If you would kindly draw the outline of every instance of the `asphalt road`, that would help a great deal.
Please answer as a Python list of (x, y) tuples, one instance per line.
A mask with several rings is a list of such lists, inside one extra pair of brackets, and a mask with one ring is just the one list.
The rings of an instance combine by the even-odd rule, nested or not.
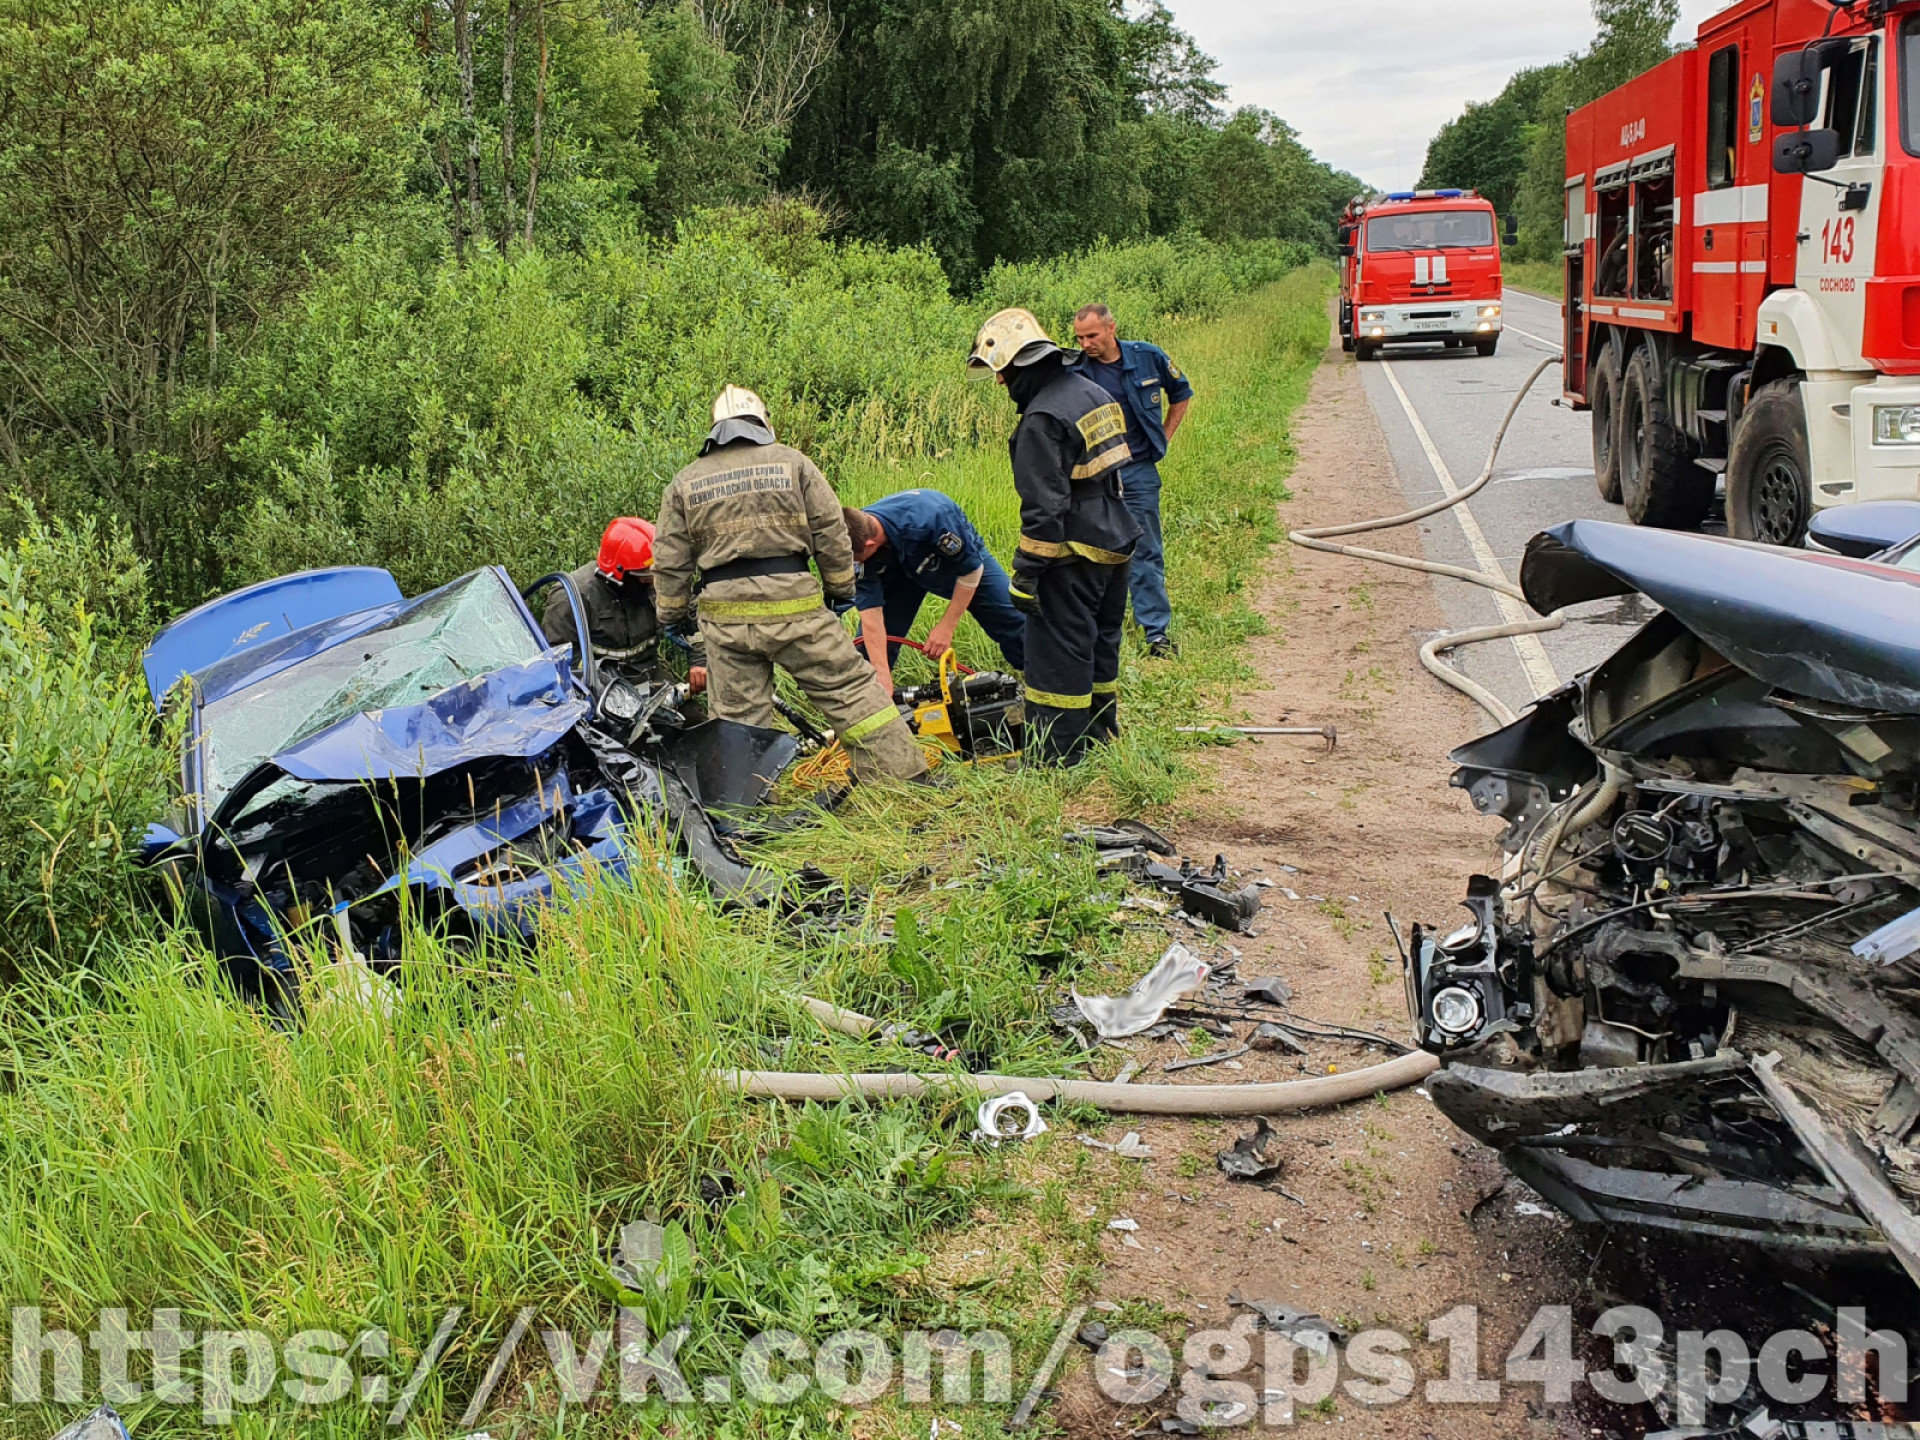
[[(1437, 345), (1388, 349), (1381, 361), (1362, 366), (1365, 386), (1411, 508), (1468, 485), (1481, 473), (1502, 416), (1530, 370), (1559, 351), (1559, 303), (1508, 289), (1504, 298), (1505, 332), (1495, 357), (1481, 358), (1472, 349), (1448, 350)], [(1427, 558), (1516, 579), (1526, 541), (1541, 529), (1573, 517), (1626, 521), (1622, 508), (1601, 500), (1593, 479), (1589, 416), (1554, 404), (1561, 392), (1560, 368), (1552, 366), (1536, 381), (1507, 435), (1490, 485), (1470, 502), (1419, 522)], [(1655, 612), (1639, 596), (1576, 607), (1560, 631), (1475, 645), (1453, 653), (1451, 661), (1518, 710), (1533, 698), (1601, 660)], [(1533, 613), (1511, 601), (1506, 611), (1494, 591), (1438, 576), (1433, 581), (1450, 629), (1498, 623)]]

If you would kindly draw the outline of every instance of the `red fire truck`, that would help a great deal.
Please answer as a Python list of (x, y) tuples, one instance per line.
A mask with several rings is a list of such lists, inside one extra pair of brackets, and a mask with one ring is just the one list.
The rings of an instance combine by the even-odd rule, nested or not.
[(1591, 409), (1596, 482), (1639, 523), (1691, 528), (1707, 515), (1723, 475), (1729, 530), (1738, 537), (1797, 544), (1814, 508), (1869, 500), (1920, 497), (1920, 0), (1739, 0), (1700, 25), (1696, 46), (1568, 116), (1564, 223), (1566, 392), (1575, 407)]
[(1359, 197), (1349, 203), (1340, 221), (1341, 289), (1339, 317), (1343, 347), (1365, 361), (1390, 344), (1443, 342), (1450, 349), (1472, 343), (1482, 357), (1495, 354), (1501, 329), (1501, 268), (1493, 205), (1470, 190), (1443, 189)]

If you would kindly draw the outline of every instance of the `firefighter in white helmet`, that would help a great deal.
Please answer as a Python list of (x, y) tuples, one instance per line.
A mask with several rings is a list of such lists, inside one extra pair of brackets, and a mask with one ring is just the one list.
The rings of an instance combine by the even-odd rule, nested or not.
[(760, 726), (774, 724), (774, 666), (787, 670), (837, 733), (858, 779), (923, 777), (927, 763), (896, 708), (826, 602), (851, 603), (856, 585), (851, 543), (838, 499), (817, 467), (800, 451), (778, 442), (759, 395), (728, 384), (713, 403), (713, 424), (699, 457), (673, 477), (662, 498), (653, 568), (660, 624), (672, 628), (688, 620), (698, 579), (700, 631), (707, 651), (709, 709), (714, 716)]
[(1106, 391), (1073, 367), (1029, 311), (1007, 308), (990, 317), (979, 331), (968, 364), (1006, 386), (1022, 416), (1010, 442), (1014, 483), (1021, 502), (1021, 532), (1012, 572), (1012, 602), (1027, 613), (1025, 684), (1026, 756), (1038, 762), (1076, 764), (1091, 744), (1117, 736), (1119, 655), (1126, 610), (1129, 560), (1142, 530), (1123, 500), (1120, 472), (1129, 459), (1126, 415)]

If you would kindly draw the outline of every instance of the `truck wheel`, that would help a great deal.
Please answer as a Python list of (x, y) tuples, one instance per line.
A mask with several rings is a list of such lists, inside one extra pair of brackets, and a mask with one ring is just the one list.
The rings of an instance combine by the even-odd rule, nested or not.
[(1714, 495), (1712, 474), (1693, 464), (1683, 435), (1670, 423), (1664, 387), (1651, 351), (1643, 345), (1630, 359), (1622, 382), (1615, 435), (1622, 500), (1630, 519), (1636, 524), (1673, 529), (1696, 529), (1709, 509)]
[(1795, 381), (1785, 380), (1766, 384), (1751, 396), (1742, 414), (1727, 467), (1727, 514), (1730, 533), (1736, 538), (1783, 546), (1798, 546), (1804, 538), (1811, 508), (1811, 464), (1805, 410)]
[(1596, 482), (1601, 498), (1608, 503), (1620, 504), (1621, 492), (1618, 451), (1613, 441), (1620, 383), (1619, 371), (1613, 348), (1610, 344), (1602, 347), (1599, 356), (1590, 368), (1588, 391), (1592, 429), (1592, 448)]
[(1489, 338), (1476, 340), (1475, 347), (1478, 356), (1483, 358), (1495, 356), (1498, 344), (1498, 335)]
[(1361, 340), (1356, 340), (1354, 350), (1356, 361), (1365, 362), (1375, 359), (1379, 352), (1380, 346)]

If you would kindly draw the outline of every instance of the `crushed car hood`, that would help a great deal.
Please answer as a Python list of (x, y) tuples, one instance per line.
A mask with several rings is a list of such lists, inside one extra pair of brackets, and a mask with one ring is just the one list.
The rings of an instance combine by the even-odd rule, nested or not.
[(1638, 592), (1656, 603), (1739, 668), (1768, 684), (1811, 698), (1874, 710), (1920, 714), (1920, 575), (1865, 561), (1732, 540), (1578, 519), (1546, 530), (1529, 541), (1521, 569), (1521, 586), (1530, 605), (1544, 615), (1576, 603)]
[(350, 716), (271, 758), (271, 766), (306, 781), (343, 781), (427, 777), (482, 758), (527, 758), (544, 752), (588, 715), (589, 704), (574, 691), (564, 650), (555, 650), (537, 659), (497, 670), (442, 690), (422, 703), (364, 712)]

